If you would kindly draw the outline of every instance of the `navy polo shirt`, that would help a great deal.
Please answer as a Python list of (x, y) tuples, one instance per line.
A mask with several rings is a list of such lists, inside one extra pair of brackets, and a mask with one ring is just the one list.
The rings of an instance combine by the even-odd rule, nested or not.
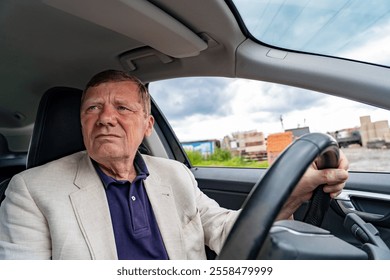
[(116, 247), (119, 260), (132, 260), (163, 259), (168, 259), (168, 258), (154, 214), (144, 186), (144, 181), (149, 174), (148, 170), (142, 156), (138, 153), (135, 158), (134, 163), (137, 173), (137, 175), (133, 182), (117, 180), (109, 176), (102, 172), (97, 163), (94, 163), (96, 170), (102, 181), (105, 189), (109, 206), (115, 239)]

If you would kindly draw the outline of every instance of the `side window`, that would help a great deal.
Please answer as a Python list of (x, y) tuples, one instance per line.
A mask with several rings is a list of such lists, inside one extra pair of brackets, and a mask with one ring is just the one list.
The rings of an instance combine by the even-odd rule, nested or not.
[(390, 130), (388, 120), (390, 116), (389, 111), (329, 95), (287, 86), (250, 80), (208, 77), (180, 78), (151, 83), (149, 87), (151, 94), (169, 121), (194, 166), (216, 166), (266, 168), (273, 162), (280, 152), (296, 138), (308, 132), (320, 132), (330, 134), (338, 141), (339, 145), (350, 161), (350, 170), (384, 172), (390, 171)]

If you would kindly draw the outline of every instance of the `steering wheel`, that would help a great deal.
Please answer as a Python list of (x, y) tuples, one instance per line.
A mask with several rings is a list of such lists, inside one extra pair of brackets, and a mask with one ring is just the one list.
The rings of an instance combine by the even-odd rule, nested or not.
[[(310, 133), (299, 138), (286, 148), (264, 175), (255, 185), (244, 204), (242, 210), (226, 240), (224, 245), (217, 259), (255, 259), (263, 245), (272, 225), (284, 204), (301, 178), (304, 174), (311, 163), (315, 160), (320, 169), (330, 167), (337, 167), (339, 155), (339, 150), (337, 142), (329, 135), (320, 133)], [(310, 223), (315, 224), (322, 220), (324, 214), (324, 206), (329, 205), (329, 197), (320, 190), (313, 195), (312, 206), (306, 216), (306, 220), (312, 221), (313, 216), (315, 221)], [(319, 213), (322, 217), (315, 217)]]

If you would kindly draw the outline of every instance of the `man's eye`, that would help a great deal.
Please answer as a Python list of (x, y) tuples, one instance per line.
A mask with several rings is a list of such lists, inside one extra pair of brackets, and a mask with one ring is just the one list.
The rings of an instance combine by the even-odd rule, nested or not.
[(122, 111), (129, 110), (127, 107), (123, 106), (118, 106), (118, 110)]
[(87, 110), (87, 111), (91, 111), (99, 109), (98, 108), (98, 106), (96, 105), (92, 105), (88, 107)]

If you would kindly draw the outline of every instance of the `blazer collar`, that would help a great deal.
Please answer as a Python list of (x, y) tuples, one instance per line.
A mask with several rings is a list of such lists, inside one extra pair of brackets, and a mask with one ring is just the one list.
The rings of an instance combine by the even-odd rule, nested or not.
[(91, 254), (92, 259), (117, 259), (117, 255), (115, 241), (108, 204), (104, 188), (102, 183), (96, 172), (88, 155), (85, 153), (80, 159), (74, 183), (80, 189), (70, 195), (70, 199), (75, 212), (78, 223), (86, 241)]
[(143, 156), (150, 173), (144, 184), (158, 224), (166, 250), (170, 259), (186, 259), (186, 253), (184, 247), (184, 239), (182, 229), (175, 202), (171, 186), (163, 183), (165, 182), (159, 177), (158, 166), (149, 158), (151, 157)]

